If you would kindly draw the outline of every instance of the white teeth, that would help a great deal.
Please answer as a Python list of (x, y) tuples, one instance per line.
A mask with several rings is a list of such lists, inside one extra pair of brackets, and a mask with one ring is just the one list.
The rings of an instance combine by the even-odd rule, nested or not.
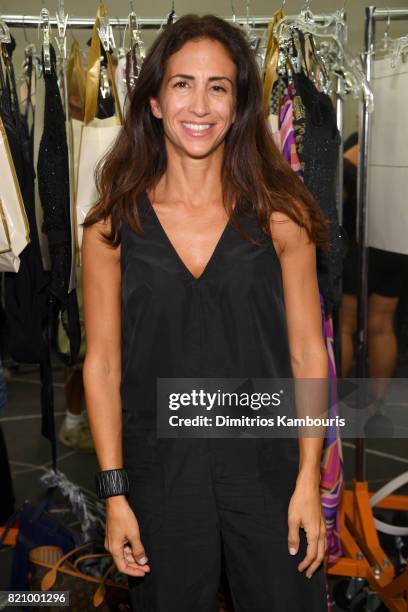
[(197, 124), (187, 123), (183, 123), (184, 126), (194, 131), (203, 131), (210, 128), (211, 126), (211, 124)]

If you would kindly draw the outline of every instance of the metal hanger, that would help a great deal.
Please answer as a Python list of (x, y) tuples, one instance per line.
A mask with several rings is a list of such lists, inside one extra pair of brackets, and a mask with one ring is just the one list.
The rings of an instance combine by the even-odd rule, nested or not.
[(384, 33), (383, 40), (383, 50), (386, 51), (388, 50), (389, 46), (389, 33), (391, 22), (390, 12), (388, 10), (388, 15), (386, 29)]
[(171, 12), (168, 14), (167, 19), (167, 25), (172, 25), (177, 19), (177, 17), (175, 9), (175, 0), (172, 0), (172, 5)]
[(231, 0), (231, 5), (232, 19), (233, 23), (236, 23), (236, 15), (235, 11), (234, 0)]

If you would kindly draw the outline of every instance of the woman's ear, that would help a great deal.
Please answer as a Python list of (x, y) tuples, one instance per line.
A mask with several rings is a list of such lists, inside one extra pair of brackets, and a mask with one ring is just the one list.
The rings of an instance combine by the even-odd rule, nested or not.
[(159, 119), (162, 119), (162, 114), (160, 106), (158, 99), (154, 98), (150, 98), (150, 103), (151, 111), (154, 116)]

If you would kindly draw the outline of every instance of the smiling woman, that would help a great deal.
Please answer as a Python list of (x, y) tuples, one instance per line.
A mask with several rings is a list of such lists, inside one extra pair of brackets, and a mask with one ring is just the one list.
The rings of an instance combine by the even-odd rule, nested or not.
[(327, 356), (324, 344), (316, 269), (316, 246), (326, 247), (326, 227), (318, 206), (275, 148), (262, 111), (261, 83), (255, 59), (241, 30), (216, 17), (185, 16), (160, 34), (147, 56), (132, 95), (122, 133), (98, 170), (100, 199), (86, 219), (83, 243), (84, 311), (88, 347), (84, 367), (86, 402), (101, 472), (97, 474), (98, 494), (107, 499), (106, 544), (121, 571), (129, 575), (134, 612), (215, 612), (223, 549), (235, 612), (305, 611), (324, 612), (327, 608), (323, 563), (327, 540), (319, 494), (321, 439), (257, 439), (256, 435), (231, 439), (229, 435), (206, 438), (211, 419), (197, 423), (194, 439), (158, 437), (156, 428), (159, 406), (156, 384), (160, 378), (173, 378), (176, 392), (179, 378), (327, 378)]

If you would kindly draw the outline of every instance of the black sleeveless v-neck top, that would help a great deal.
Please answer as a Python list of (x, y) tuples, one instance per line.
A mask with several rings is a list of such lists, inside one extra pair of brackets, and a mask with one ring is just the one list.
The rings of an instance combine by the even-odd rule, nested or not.
[[(292, 377), (280, 262), (271, 239), (262, 233), (253, 214), (237, 210), (242, 227), (263, 244), (259, 247), (240, 236), (228, 222), (207, 265), (199, 278), (194, 277), (180, 258), (165, 232), (146, 194), (141, 198), (139, 211), (144, 232), (140, 236), (123, 221), (121, 245), (122, 345), (122, 369), (121, 392), (123, 427), (124, 461), (132, 476), (143, 479), (143, 470), (152, 477), (151, 465), (168, 460), (168, 450), (173, 445), (190, 442), (196, 444), (207, 440), (153, 439), (156, 428), (156, 378), (189, 377), (212, 378), (288, 378)], [(291, 467), (293, 476), (298, 466), (297, 439), (264, 439), (256, 441), (271, 468), (278, 474)], [(219, 440), (219, 442), (250, 444), (254, 440)], [(158, 446), (167, 451), (156, 453)]]

